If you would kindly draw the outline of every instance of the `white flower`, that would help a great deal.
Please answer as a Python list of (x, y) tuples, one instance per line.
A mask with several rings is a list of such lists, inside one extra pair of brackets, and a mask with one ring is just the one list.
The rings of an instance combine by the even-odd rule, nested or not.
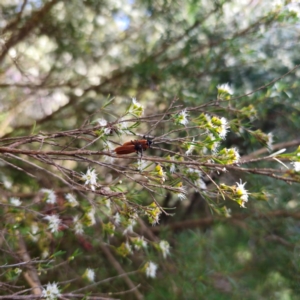
[(22, 272), (23, 271), (19, 268), (15, 268), (14, 271), (17, 275), (20, 275)]
[(220, 145), (220, 142), (216, 140), (216, 139), (213, 134), (208, 134), (208, 137), (210, 141), (209, 148), (213, 154), (217, 154), (215, 153), (217, 152)]
[(178, 123), (185, 126), (186, 125), (188, 124), (188, 118), (187, 120), (188, 114), (186, 111), (186, 109), (185, 109), (179, 113), (176, 118), (177, 123)]
[(106, 135), (110, 135), (112, 131), (111, 128), (105, 128), (104, 131), (105, 136)]
[(39, 230), (39, 228), (37, 224), (38, 223), (33, 223), (31, 226), (31, 232), (29, 232), (29, 235), (33, 242), (37, 242), (40, 236), (41, 235), (37, 234)]
[(170, 251), (170, 246), (168, 242), (164, 240), (160, 241), (159, 245), (160, 249), (162, 252), (164, 258), (168, 257), (166, 256), (169, 255)]
[(189, 143), (187, 151), (185, 153), (187, 156), (190, 155), (193, 151), (195, 147), (192, 143)]
[(19, 200), (21, 199), (15, 197), (11, 197), (10, 200), (11, 204), (15, 206), (20, 206), (22, 203), (23, 202)]
[(44, 288), (42, 292), (42, 297), (45, 298), (47, 299), (45, 300), (55, 300), (61, 295), (59, 289), (58, 290), (58, 285), (55, 283), (48, 283), (45, 290)]
[(221, 121), (221, 125), (218, 129), (217, 131), (219, 132), (219, 135), (221, 139), (225, 139), (226, 135), (228, 131), (229, 125), (228, 127), (228, 123), (226, 119), (226, 118), (223, 117), (219, 120)]
[(107, 121), (104, 119), (100, 118), (95, 121), (97, 121), (99, 125), (103, 127), (107, 125)]
[(174, 173), (176, 171), (176, 167), (174, 163), (173, 162), (170, 166), (170, 173)]
[(294, 169), (296, 172), (300, 172), (300, 162), (293, 162), (292, 164), (294, 165)]
[(72, 207), (78, 206), (79, 204), (78, 202), (72, 194), (68, 193), (65, 197)]
[(238, 148), (231, 148), (230, 150), (229, 148), (229, 152), (233, 155), (233, 163), (237, 163), (239, 161), (240, 157), (239, 153), (237, 149)]
[(120, 214), (117, 212), (113, 217), (114, 222), (117, 227), (119, 225), (121, 221)]
[(124, 133), (129, 135), (133, 133), (128, 129), (129, 127), (128, 122), (122, 122), (122, 119), (120, 119), (118, 124), (117, 125), (118, 130)]
[(226, 135), (228, 131), (229, 126), (227, 121), (225, 117), (220, 118), (216, 116), (215, 115), (212, 119), (211, 117), (211, 121), (210, 125), (212, 126), (212, 131), (220, 137), (218, 138), (225, 139)]
[(50, 230), (50, 231), (54, 233), (54, 232), (58, 232), (59, 226), (61, 223), (61, 222), (60, 218), (56, 215), (50, 215), (43, 218), (50, 222), (48, 227)]
[(186, 198), (186, 191), (184, 187), (180, 187), (178, 188), (180, 191), (177, 195), (180, 200), (185, 200)]
[(204, 114), (204, 118), (206, 122), (207, 125), (212, 126), (211, 119), (210, 115), (206, 114)]
[(177, 195), (178, 197), (181, 201), (186, 199), (186, 195), (183, 193), (178, 193)]
[(110, 199), (106, 199), (104, 202), (107, 209), (110, 210), (111, 210), (111, 200)]
[(84, 274), (84, 275), (89, 281), (94, 282), (95, 277), (95, 273), (93, 269), (89, 268), (87, 268)]
[(46, 202), (51, 204), (55, 204), (56, 202), (56, 196), (53, 190), (51, 189), (41, 189), (41, 192), (45, 193), (47, 197)]
[(132, 252), (132, 250), (130, 245), (127, 241), (125, 244), (126, 249), (128, 250), (128, 254), (131, 254)]
[(75, 233), (79, 235), (83, 234), (84, 232), (83, 228), (83, 224), (79, 221), (79, 217), (77, 214), (73, 219)]
[(42, 258), (44, 258), (44, 259), (48, 257), (49, 257), (49, 253), (47, 249), (45, 249), (42, 253)]
[(241, 201), (240, 205), (241, 207), (245, 207), (245, 202), (248, 202), (248, 195), (249, 195), (247, 191), (244, 187), (246, 183), (247, 182), (243, 183), (242, 182), (240, 178), (240, 183), (236, 182), (238, 183), (236, 183), (237, 185), (235, 193), (237, 197), (238, 195), (239, 200)]
[(147, 247), (147, 243), (144, 239), (144, 237), (138, 237), (134, 242), (134, 247), (137, 251), (138, 250), (142, 247), (145, 248)]
[(200, 178), (195, 181), (195, 185), (200, 189), (204, 190), (207, 189), (206, 183), (204, 182), (202, 178)]
[(87, 174), (82, 173), (82, 180), (85, 181), (85, 185), (90, 185), (91, 189), (94, 190), (95, 190), (95, 185), (97, 185), (97, 175), (94, 169), (91, 170), (89, 167), (86, 173)]
[(270, 150), (268, 151), (272, 151), (273, 147), (273, 135), (272, 133), (268, 133), (267, 137), (268, 139), (267, 144), (267, 148)]
[(148, 162), (147, 164), (147, 161), (145, 161), (141, 159), (139, 159), (137, 165), (138, 163), (138, 169), (139, 171), (143, 171), (147, 166)]
[(133, 219), (129, 219), (128, 222), (127, 226), (123, 232), (123, 235), (127, 235), (125, 234), (129, 233), (133, 232), (133, 228), (136, 224), (136, 221)]
[(35, 235), (35, 233), (36, 235), (39, 229), (39, 226), (38, 228), (37, 223), (33, 223), (31, 226), (31, 233)]
[(7, 189), (11, 189), (12, 185), (12, 183), (7, 177), (3, 175), (2, 178), (2, 182), (5, 188)]
[(96, 224), (95, 213), (95, 209), (93, 208), (91, 208), (86, 215), (89, 221), (88, 227), (89, 226), (94, 226), (92, 225)]
[(230, 87), (229, 83), (223, 83), (225, 84), (221, 84), (217, 86), (218, 92), (220, 94), (226, 94), (233, 95), (233, 90), (231, 86)]
[(146, 266), (145, 272), (147, 277), (155, 278), (156, 277), (156, 273), (158, 266), (154, 263), (151, 261), (149, 261)]

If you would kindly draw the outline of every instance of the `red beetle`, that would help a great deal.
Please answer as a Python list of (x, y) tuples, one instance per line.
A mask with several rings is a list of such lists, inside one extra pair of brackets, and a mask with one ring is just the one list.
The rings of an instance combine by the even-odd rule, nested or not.
[(124, 143), (123, 145), (118, 147), (114, 150), (118, 155), (123, 154), (128, 154), (136, 152), (137, 153), (141, 153), (142, 156), (143, 151), (144, 151), (151, 147), (152, 141), (148, 139), (144, 139), (142, 140), (136, 140)]

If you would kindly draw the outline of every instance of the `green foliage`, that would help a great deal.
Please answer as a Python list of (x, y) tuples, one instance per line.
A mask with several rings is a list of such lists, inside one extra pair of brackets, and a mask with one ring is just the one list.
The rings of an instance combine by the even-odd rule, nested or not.
[[(300, 181), (299, 134), (299, 31), (299, 7), (290, 1), (213, 1), (201, 0), (179, 1), (103, 1), (89, 0), (85, 1), (4, 1), (0, 4), (2, 21), (0, 25), (2, 42), (0, 53), (1, 71), (0, 121), (1, 197), (0, 201), (1, 229), (1, 280), (10, 285), (0, 290), (2, 296), (25, 289), (29, 300), (31, 288), (40, 293), (54, 291), (58, 282), (59, 293), (77, 292), (79, 297), (102, 295), (125, 299), (163, 299), (296, 299), (299, 292), (299, 216), (298, 185)], [(118, 146), (126, 153), (117, 153)], [(42, 287), (32, 284), (41, 282)]]

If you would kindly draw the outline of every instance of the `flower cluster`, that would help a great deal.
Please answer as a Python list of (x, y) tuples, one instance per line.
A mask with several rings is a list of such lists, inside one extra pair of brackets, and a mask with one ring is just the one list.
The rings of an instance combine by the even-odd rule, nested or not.
[(142, 116), (144, 112), (144, 108), (140, 103), (136, 101), (136, 98), (132, 98), (132, 102), (129, 108), (128, 113), (138, 118)]
[(228, 149), (227, 148), (223, 148), (214, 159), (220, 163), (225, 164), (231, 164), (238, 163), (240, 158), (240, 156), (237, 149), (236, 148), (232, 148)]
[(161, 210), (160, 209), (155, 202), (152, 202), (147, 208), (145, 213), (147, 216), (150, 224), (154, 225), (159, 223), (159, 219), (161, 214)]

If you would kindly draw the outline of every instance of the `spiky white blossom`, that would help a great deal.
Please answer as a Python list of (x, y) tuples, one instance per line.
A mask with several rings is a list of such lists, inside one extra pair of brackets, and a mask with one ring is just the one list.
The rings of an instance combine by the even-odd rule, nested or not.
[(71, 193), (67, 193), (65, 197), (71, 206), (74, 207), (78, 206), (79, 204), (77, 200), (75, 198)]
[(186, 198), (186, 191), (184, 187), (180, 187), (178, 188), (180, 192), (178, 193), (177, 194), (178, 198), (181, 200), (185, 200)]
[(174, 163), (173, 162), (170, 166), (170, 171), (169, 169), (170, 173), (174, 173), (176, 169), (176, 167)]
[(268, 151), (272, 151), (273, 147), (273, 135), (272, 133), (268, 133), (267, 138), (268, 138), (267, 143), (267, 148), (270, 150)]
[(15, 268), (14, 271), (17, 275), (20, 275), (22, 273), (22, 269), (19, 268)]
[(147, 277), (155, 278), (156, 276), (156, 272), (158, 267), (157, 264), (156, 264), (151, 261), (149, 261), (146, 266), (145, 272)]
[(219, 84), (217, 87), (219, 95), (220, 94), (226, 94), (233, 95), (233, 90), (231, 86), (230, 87), (229, 83), (225, 83), (223, 84)]
[(93, 208), (91, 208), (87, 213), (86, 215), (88, 219), (89, 223), (88, 221), (88, 226), (94, 226), (92, 225), (96, 224), (95, 213), (95, 209)]
[(79, 235), (83, 234), (84, 233), (83, 224), (80, 222), (79, 217), (77, 214), (73, 219), (75, 233)]
[(144, 237), (138, 237), (134, 242), (134, 247), (137, 251), (138, 250), (142, 247), (142, 248), (146, 248), (147, 247), (147, 243), (144, 239)]
[(87, 174), (82, 173), (82, 180), (85, 181), (85, 185), (90, 185), (91, 189), (94, 190), (95, 190), (95, 186), (97, 185), (97, 175), (94, 169), (90, 169), (89, 167), (86, 173)]
[(23, 202), (19, 200), (21, 199), (15, 197), (11, 197), (10, 200), (11, 204), (15, 206), (20, 206), (22, 203)]
[(125, 134), (132, 134), (129, 129), (130, 126), (129, 126), (128, 122), (122, 122), (121, 123), (122, 119), (120, 119), (118, 124), (116, 125), (119, 131)]
[(188, 124), (189, 120), (188, 122), (187, 116), (188, 118), (188, 112), (187, 114), (186, 109), (185, 109), (179, 113), (176, 117), (176, 122), (179, 124), (184, 125), (184, 126)]
[(185, 153), (187, 156), (190, 155), (193, 151), (195, 147), (192, 143), (189, 143), (187, 151)]
[(177, 195), (178, 197), (181, 201), (186, 199), (187, 198), (185, 194), (183, 193), (178, 193)]
[(128, 254), (131, 254), (132, 253), (132, 249), (129, 243), (127, 242), (125, 242), (125, 246), (128, 251)]
[(136, 224), (136, 221), (133, 219), (129, 219), (128, 222), (127, 226), (123, 232), (123, 235), (127, 235), (125, 234), (129, 233), (133, 232), (133, 228)]
[(5, 176), (3, 174), (1, 180), (3, 184), (6, 189), (11, 189), (12, 185), (12, 182)]
[(207, 187), (206, 184), (202, 178), (200, 178), (195, 181), (195, 186), (196, 186), (200, 189), (204, 190), (208, 188)]
[(48, 257), (49, 257), (49, 251), (46, 249), (44, 249), (42, 253), (42, 258), (45, 259)]
[(238, 197), (240, 201), (240, 205), (241, 207), (245, 207), (245, 203), (248, 202), (248, 192), (244, 187), (246, 183), (242, 183), (241, 179), (239, 184), (237, 181), (236, 185), (237, 184), (235, 193), (237, 197)]
[(45, 300), (55, 300), (61, 295), (57, 284), (53, 282), (52, 284), (50, 283), (47, 284), (46, 289), (43, 289), (42, 293), (42, 297), (45, 298), (47, 299)]
[(296, 172), (300, 172), (300, 162), (293, 162), (292, 164), (294, 165), (294, 169)]
[(119, 225), (121, 221), (120, 214), (117, 212), (113, 217), (114, 222), (117, 227)]
[(85, 276), (89, 281), (94, 282), (95, 278), (95, 271), (93, 269), (89, 268), (87, 268), (84, 274), (84, 278)]
[(104, 202), (106, 207), (110, 212), (111, 209), (111, 200), (110, 199), (106, 199)]
[(221, 126), (218, 128), (219, 136), (221, 139), (225, 139), (226, 135), (227, 135), (228, 129), (229, 128), (228, 123), (226, 119), (227, 118), (222, 117), (220, 120), (221, 122)]
[(105, 119), (101, 118), (100, 118), (95, 121), (97, 121), (99, 125), (103, 127), (107, 125), (107, 121)]
[(208, 134), (208, 138), (210, 143), (209, 144), (209, 148), (213, 154), (217, 154), (215, 153), (217, 152), (220, 145), (220, 142), (216, 140), (215, 136), (212, 134)]
[(165, 258), (169, 255), (170, 251), (170, 246), (168, 242), (164, 240), (161, 240), (159, 244), (159, 247), (162, 252), (164, 258)]
[(47, 197), (46, 202), (50, 204), (55, 204), (56, 202), (56, 197), (55, 192), (51, 189), (41, 189), (41, 192), (45, 193)]
[(55, 215), (50, 215), (43, 218), (46, 219), (49, 223), (48, 227), (50, 230), (50, 231), (54, 233), (54, 232), (58, 232), (59, 226), (61, 223), (61, 218), (60, 220), (59, 216)]
[(40, 235), (38, 234), (37, 234), (39, 230), (39, 228), (37, 224), (37, 222), (36, 224), (35, 222), (31, 224), (31, 229), (29, 233), (28, 233), (33, 242), (37, 242), (39, 239)]
[(140, 159), (137, 164), (138, 164), (138, 169), (139, 171), (143, 171), (147, 166), (148, 165), (147, 161)]
[(155, 214), (152, 219), (151, 225), (154, 226), (157, 224), (159, 224), (159, 223), (161, 212), (160, 212), (156, 214)]

